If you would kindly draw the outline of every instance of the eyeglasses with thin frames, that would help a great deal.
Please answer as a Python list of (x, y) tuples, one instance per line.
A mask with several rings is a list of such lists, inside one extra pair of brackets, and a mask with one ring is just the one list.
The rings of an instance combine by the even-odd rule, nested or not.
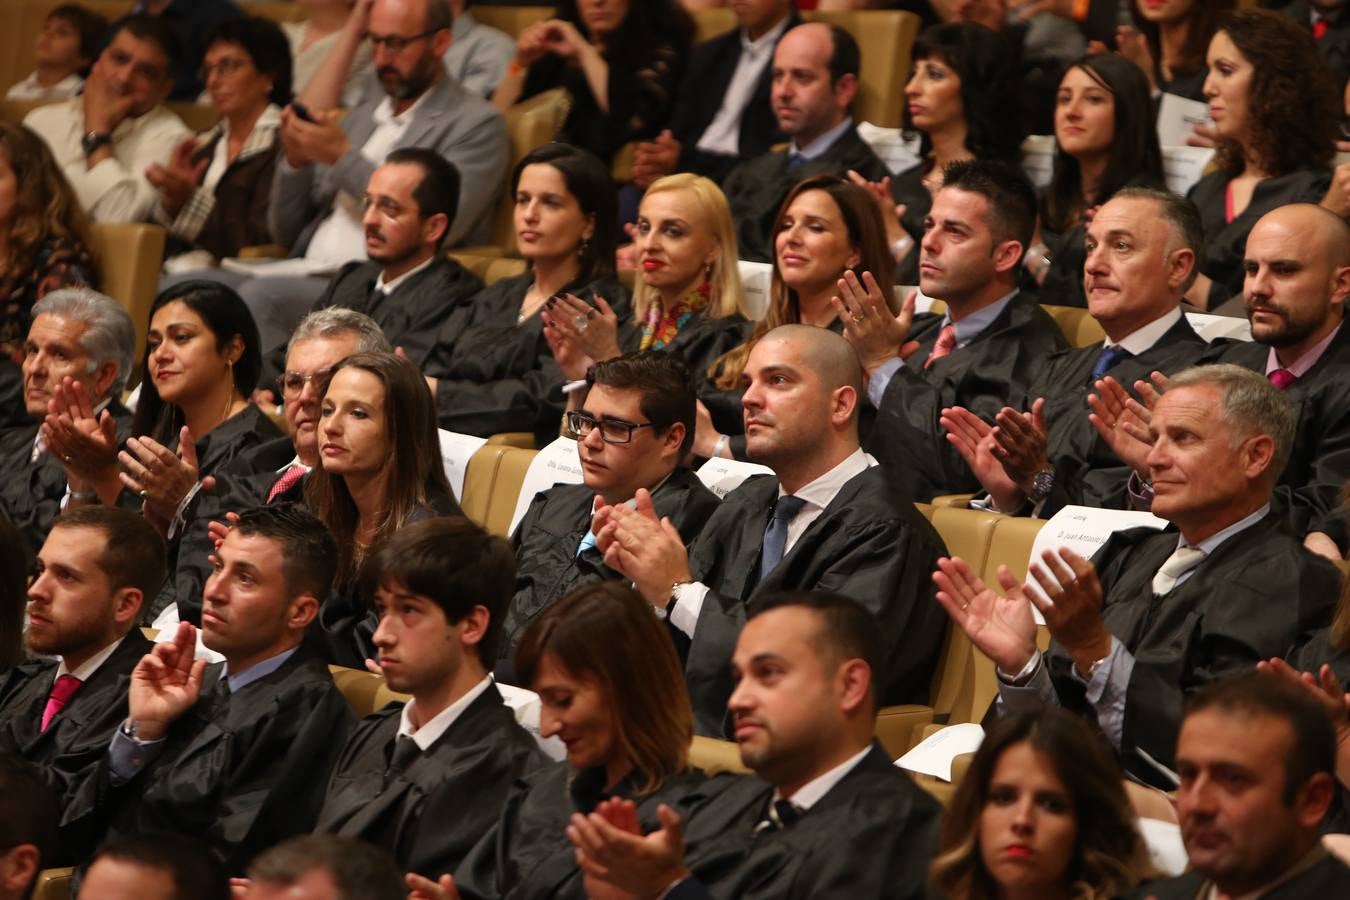
[(296, 371), (288, 371), (276, 379), (276, 385), (286, 399), (291, 399), (299, 395), (306, 384), (313, 382), (317, 392), (322, 393), (326, 386), (327, 381), (331, 378), (332, 372), (330, 367), (307, 374)]
[(574, 410), (567, 413), (568, 428), (579, 439), (584, 439), (598, 425), (602, 441), (611, 444), (623, 444), (631, 442), (634, 432), (640, 428), (655, 427), (654, 423), (633, 423), (622, 420), (606, 418), (598, 420), (586, 413)]
[(409, 36), (391, 35), (378, 35), (368, 32), (366, 36), (372, 46), (372, 50), (377, 51), (382, 47), (391, 54), (399, 54), (416, 41), (428, 38), (436, 33), (436, 29), (418, 34)]

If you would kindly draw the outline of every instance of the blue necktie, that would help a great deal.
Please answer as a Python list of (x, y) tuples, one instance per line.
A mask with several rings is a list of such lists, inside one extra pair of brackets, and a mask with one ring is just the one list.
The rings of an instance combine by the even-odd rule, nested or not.
[(580, 542), (576, 552), (575, 557), (579, 557), (587, 550), (597, 546), (597, 541), (594, 532), (589, 530)]
[(792, 495), (786, 495), (778, 499), (772, 511), (772, 517), (765, 531), (762, 546), (760, 577), (761, 581), (775, 568), (785, 554), (789, 526), (792, 520), (807, 502), (803, 499)]
[(1133, 357), (1132, 353), (1120, 346), (1106, 346), (1099, 355), (1092, 369), (1092, 378), (1094, 382), (1102, 377), (1121, 360)]
[(787, 170), (791, 171), (797, 168), (806, 162), (808, 158), (799, 152), (790, 152), (788, 159)]

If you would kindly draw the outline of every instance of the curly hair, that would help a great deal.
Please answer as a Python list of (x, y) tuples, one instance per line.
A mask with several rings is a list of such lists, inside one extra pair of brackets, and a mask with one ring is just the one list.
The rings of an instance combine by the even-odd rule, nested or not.
[(1268, 175), (1276, 176), (1307, 168), (1329, 168), (1333, 158), (1337, 126), (1341, 119), (1340, 101), (1331, 75), (1307, 29), (1283, 13), (1262, 9), (1245, 9), (1228, 14), (1219, 21), (1218, 32), (1225, 34), (1253, 69), (1248, 100), (1248, 145), (1229, 139), (1219, 140), (1216, 157), (1219, 168), (1231, 176), (1241, 174), (1247, 157), (1256, 161)]
[(23, 125), (0, 121), (0, 158), (12, 169), (16, 183), (14, 205), (10, 218), (8, 243), (0, 262), (0, 273), (21, 272), (31, 267), (42, 247), (49, 242), (63, 240), (90, 249), (90, 221), (45, 141)]

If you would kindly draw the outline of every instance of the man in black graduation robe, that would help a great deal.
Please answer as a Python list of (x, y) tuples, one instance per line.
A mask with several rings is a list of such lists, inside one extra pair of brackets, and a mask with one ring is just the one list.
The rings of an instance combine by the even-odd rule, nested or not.
[(844, 298), (844, 336), (855, 346), (868, 374), (867, 394), (878, 413), (864, 445), (916, 501), (929, 502), (935, 495), (977, 491), (981, 486), (958, 451), (946, 441), (940, 421), (943, 408), (962, 407), (988, 422), (1004, 407), (1025, 408), (1028, 386), (1037, 378), (1050, 355), (1069, 346), (1052, 318), (1016, 287), (1021, 260), (1035, 224), (1035, 191), (1019, 169), (1000, 162), (955, 162), (944, 171), (944, 185), (935, 196), (920, 249), (920, 286), (926, 296), (947, 302), (946, 313), (915, 316), (909, 300), (899, 315), (892, 318), (879, 294), (870, 296), (854, 278)]
[(352, 727), (352, 713), (323, 661), (300, 642), (329, 588), (336, 558), (336, 545), (324, 524), (300, 509), (271, 506), (245, 512), (217, 550), (218, 567), (205, 588), (203, 618), (204, 644), (225, 656), (225, 662), (208, 666), (193, 661), (197, 629), (181, 622), (172, 643), (159, 643), (132, 672), (127, 715), (97, 767), (77, 785), (63, 817), (63, 836), (77, 855), (85, 855), (102, 837), (161, 830), (191, 833), (210, 843), (232, 874), (241, 874), (251, 856), (289, 836), (311, 830), (321, 804), (326, 777)]
[(345, 745), (333, 772), (315, 830), (362, 838), (392, 853), (401, 868), (434, 879), (457, 868), (462, 858), (496, 822), (511, 785), (546, 760), (533, 737), (519, 725), (488, 674), (500, 628), (499, 619), (512, 590), (514, 562), (509, 545), (462, 518), (425, 520), (401, 530), (373, 556), (368, 567), (381, 623), (374, 636), (389, 687), (413, 695), (408, 704), (392, 705), (365, 719)]
[[(694, 473), (680, 464), (692, 446), (696, 413), (695, 387), (688, 368), (677, 354), (662, 350), (633, 353), (597, 364), (590, 375), (592, 384), (581, 399), (573, 395), (578, 415), (578, 451), (583, 471), (582, 484), (560, 484), (535, 495), (513, 537), (517, 558), (516, 591), (506, 611), (497, 664), (498, 677), (511, 681), (513, 651), (529, 623), (551, 604), (582, 584), (625, 577), (605, 564), (603, 553), (596, 547), (591, 521), (597, 495), (607, 505), (631, 503), (639, 488), (650, 492), (657, 516), (670, 519), (686, 544), (693, 541), (719, 502)], [(624, 423), (646, 423), (655, 426), (629, 429)]]
[[(1005, 580), (1008, 600), (1000, 600), (959, 560), (944, 561), (936, 575), (939, 602), (997, 667), (1001, 708), (1013, 711), (1049, 701), (1079, 710), (1096, 722), (1134, 776), (1169, 789), (1176, 785), (1169, 775), (1186, 697), (1213, 681), (1252, 669), (1259, 661), (1282, 653), (1330, 620), (1341, 579), (1336, 566), (1304, 549), (1270, 505), (1276, 475), (1291, 443), (1292, 416), (1282, 397), (1264, 378), (1234, 366), (1200, 366), (1179, 372), (1154, 408), (1151, 427), (1155, 438), (1148, 461), (1156, 493), (1152, 511), (1172, 524), (1163, 531), (1137, 527), (1114, 534), (1089, 562), (1065, 550), (1058, 556), (1047, 552), (1025, 588)], [(1035, 647), (1036, 627), (1025, 604), (1040, 607), (1053, 640), (1044, 656)], [(1051, 603), (1030, 594), (1039, 581)], [(1228, 414), (1227, 404), (1238, 404), (1239, 413)]]
[(857, 92), (860, 55), (856, 41), (844, 29), (820, 23), (806, 23), (791, 29), (778, 41), (771, 68), (786, 74), (773, 81), (771, 102), (779, 130), (792, 139), (788, 147), (746, 160), (731, 171), (722, 185), (736, 223), (738, 250), (742, 259), (769, 263), (774, 257), (773, 227), (781, 204), (794, 185), (809, 177), (826, 173), (845, 177), (851, 169), (871, 181), (879, 181), (890, 172), (858, 134), (849, 111)]
[(742, 900), (788, 900), (843, 897), (907, 900), (927, 897), (927, 868), (936, 849), (940, 806), (890, 760), (871, 734), (877, 699), (871, 674), (879, 664), (880, 624), (856, 603), (833, 593), (770, 594), (739, 635), (733, 662), (741, 680), (729, 704), (743, 760), (757, 775), (719, 776), (704, 787), (707, 797), (688, 813), (683, 842), (672, 830), (680, 818), (672, 813), (661, 816), (664, 829), (646, 837), (617, 828), (614, 805), (573, 821), (572, 838), (579, 850), (578, 864), (586, 874), (639, 894), (681, 900), (712, 897)]
[(776, 328), (757, 343), (746, 366), (745, 420), (749, 457), (773, 469), (775, 476), (754, 476), (728, 495), (689, 548), (659, 523), (645, 491), (639, 493), (637, 508), (608, 507), (597, 515), (598, 539), (608, 565), (622, 572), (657, 610), (668, 614), (672, 634), (681, 648), (698, 734), (722, 736), (726, 703), (734, 685), (729, 664), (736, 640), (757, 597), (774, 590), (833, 590), (858, 600), (881, 620), (883, 666), (875, 676), (883, 704), (926, 702), (944, 626), (934, 604), (926, 568), (945, 552), (940, 536), (858, 445), (857, 418), (862, 376), (856, 355), (839, 335), (817, 327), (793, 325)]

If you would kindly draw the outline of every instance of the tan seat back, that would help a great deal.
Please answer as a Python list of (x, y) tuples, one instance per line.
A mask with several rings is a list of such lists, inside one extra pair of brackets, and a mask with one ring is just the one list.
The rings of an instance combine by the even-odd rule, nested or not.
[(719, 740), (702, 736), (694, 736), (690, 748), (689, 763), (709, 775), (725, 772), (744, 773), (751, 771), (741, 760), (738, 745), (732, 742)]
[(1101, 342), (1105, 336), (1105, 332), (1095, 318), (1084, 308), (1049, 305), (1041, 306), (1055, 320), (1070, 345), (1076, 348), (1087, 347)]
[(114, 299), (127, 310), (136, 329), (137, 340), (135, 360), (138, 364), (142, 357), (150, 310), (156, 293), (156, 287), (163, 258), (166, 234), (162, 227), (141, 223), (99, 223), (92, 227), (91, 238), (100, 273), (100, 283), (103, 292)]
[(465, 516), (481, 526), (486, 527), (488, 514), (501, 458), (508, 448), (500, 445), (486, 445), (474, 453), (466, 468), (463, 491), (459, 501)]
[(504, 447), (483, 525), (491, 533), (509, 537), (510, 524), (525, 477), (537, 451), (512, 447)]
[(306, 14), (304, 8), (296, 2), (250, 2), (245, 9), (248, 15), (269, 19), (279, 24), (293, 22), (300, 22), (306, 20)]
[(388, 688), (382, 676), (369, 672), (330, 664), (329, 668), (337, 687), (359, 718), (363, 718), (393, 702), (405, 702), (409, 699), (408, 695), (397, 693)]
[(525, 271), (527, 264), (521, 259), (497, 256), (489, 256), (457, 252), (447, 254), (481, 279), (486, 285), (491, 285), (501, 280), (521, 274)]
[(554, 7), (549, 5), (531, 6), (496, 6), (488, 4), (474, 4), (472, 8), (473, 17), (478, 22), (504, 32), (513, 38), (518, 38), (521, 32), (530, 25), (551, 18), (554, 14)]
[(874, 10), (848, 11), (828, 11), (810, 10), (803, 13), (805, 19), (839, 26), (850, 33), (859, 45), (861, 59), (858, 94), (855, 103), (855, 119), (894, 129), (900, 126), (905, 84), (909, 76), (911, 50), (920, 28), (920, 20), (916, 15), (906, 12)]
[(195, 134), (204, 132), (215, 126), (220, 119), (220, 115), (213, 105), (207, 104), (174, 101), (165, 104), (168, 109), (180, 118), (190, 131)]
[(75, 870), (72, 866), (63, 868), (45, 869), (39, 872), (33, 888), (32, 900), (69, 900), (72, 896), (72, 881)]

